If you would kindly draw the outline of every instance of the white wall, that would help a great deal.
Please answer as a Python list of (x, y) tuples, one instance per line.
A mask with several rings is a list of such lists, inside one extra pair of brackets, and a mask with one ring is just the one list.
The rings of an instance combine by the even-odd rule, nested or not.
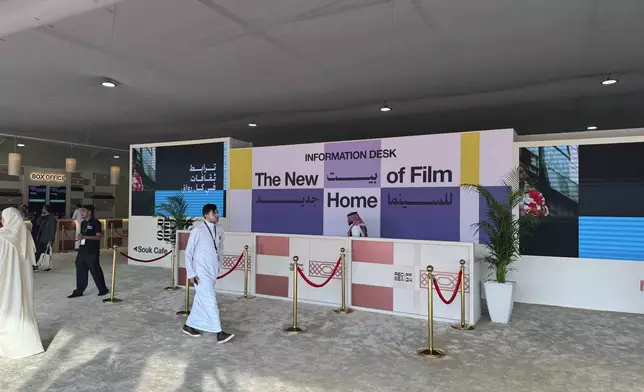
[(640, 262), (573, 258), (544, 257), (539, 256), (523, 256), (516, 264), (517, 272), (509, 274), (509, 279), (517, 282), (515, 297), (517, 302), (589, 309), (640, 313), (644, 313), (644, 293), (641, 286), (644, 281), (644, 263)]

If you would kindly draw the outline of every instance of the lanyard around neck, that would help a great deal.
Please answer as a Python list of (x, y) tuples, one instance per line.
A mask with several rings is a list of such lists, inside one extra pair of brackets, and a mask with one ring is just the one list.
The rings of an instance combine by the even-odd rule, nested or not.
[(206, 226), (213, 241), (214, 246), (216, 251), (218, 251), (218, 249), (215, 237), (217, 233), (216, 225), (214, 225), (214, 228), (215, 234), (214, 236), (208, 225), (206, 221), (204, 221), (205, 226)]
[(83, 231), (82, 224), (81, 222), (81, 235), (85, 236), (87, 232), (89, 224), (89, 220), (86, 220), (82, 223), (85, 223), (85, 227)]

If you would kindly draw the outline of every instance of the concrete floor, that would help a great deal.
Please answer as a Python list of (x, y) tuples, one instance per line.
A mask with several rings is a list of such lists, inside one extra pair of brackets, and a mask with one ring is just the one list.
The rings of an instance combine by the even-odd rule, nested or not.
[[(70, 391), (114, 392), (139, 391), (282, 391), (486, 391), (511, 392), (544, 391), (644, 391), (644, 316), (517, 304), (510, 325), (494, 325), (483, 320), (473, 332), (455, 331), (445, 325), (437, 325), (436, 346), (447, 350), (446, 358), (433, 360), (418, 357), (414, 350), (426, 344), (426, 322), (418, 320), (361, 312), (346, 316), (334, 314), (328, 307), (305, 305), (300, 306), (300, 323), (310, 329), (305, 334), (289, 336), (280, 331), (291, 316), (291, 302), (267, 299), (244, 301), (225, 295), (219, 297), (224, 329), (237, 334), (237, 339), (227, 345), (216, 345), (212, 335), (194, 339), (180, 333), (183, 320), (174, 313), (182, 308), (184, 291), (166, 292), (161, 289), (168, 284), (168, 271), (164, 269), (119, 265), (117, 294), (124, 302), (116, 305), (102, 304), (92, 281), (85, 297), (71, 300), (66, 299), (74, 284), (73, 255), (67, 255), (63, 261), (56, 255), (55, 271), (35, 274), (36, 305), (41, 334), (47, 348), (44, 354), (23, 360), (0, 359), (0, 391), (47, 392)], [(110, 276), (110, 256), (106, 254), (102, 261), (106, 274)]]

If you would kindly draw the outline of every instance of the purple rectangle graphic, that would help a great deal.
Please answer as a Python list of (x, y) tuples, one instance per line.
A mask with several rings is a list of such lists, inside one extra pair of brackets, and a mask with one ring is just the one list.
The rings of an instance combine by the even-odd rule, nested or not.
[(251, 227), (253, 232), (268, 233), (323, 235), (323, 227), (324, 197), (324, 189), (253, 189), (252, 194), (252, 223)]
[(381, 157), (378, 156), (381, 145), (381, 140), (364, 140), (366, 141), (331, 143), (325, 143), (325, 157), (324, 168), (325, 178), (324, 182), (325, 188), (376, 188), (380, 186), (380, 179)]
[(429, 240), (460, 241), (460, 227), (459, 223), (460, 211), (459, 205), (460, 199), (460, 187), (433, 187), (431, 188), (381, 188), (381, 237), (386, 238)]

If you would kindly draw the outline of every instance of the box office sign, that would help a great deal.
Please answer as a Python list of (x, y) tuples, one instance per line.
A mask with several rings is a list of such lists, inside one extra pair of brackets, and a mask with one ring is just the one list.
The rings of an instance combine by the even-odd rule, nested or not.
[(66, 175), (61, 173), (50, 173), (36, 172), (32, 172), (29, 177), (31, 181), (38, 181), (53, 182), (62, 183), (66, 182)]

